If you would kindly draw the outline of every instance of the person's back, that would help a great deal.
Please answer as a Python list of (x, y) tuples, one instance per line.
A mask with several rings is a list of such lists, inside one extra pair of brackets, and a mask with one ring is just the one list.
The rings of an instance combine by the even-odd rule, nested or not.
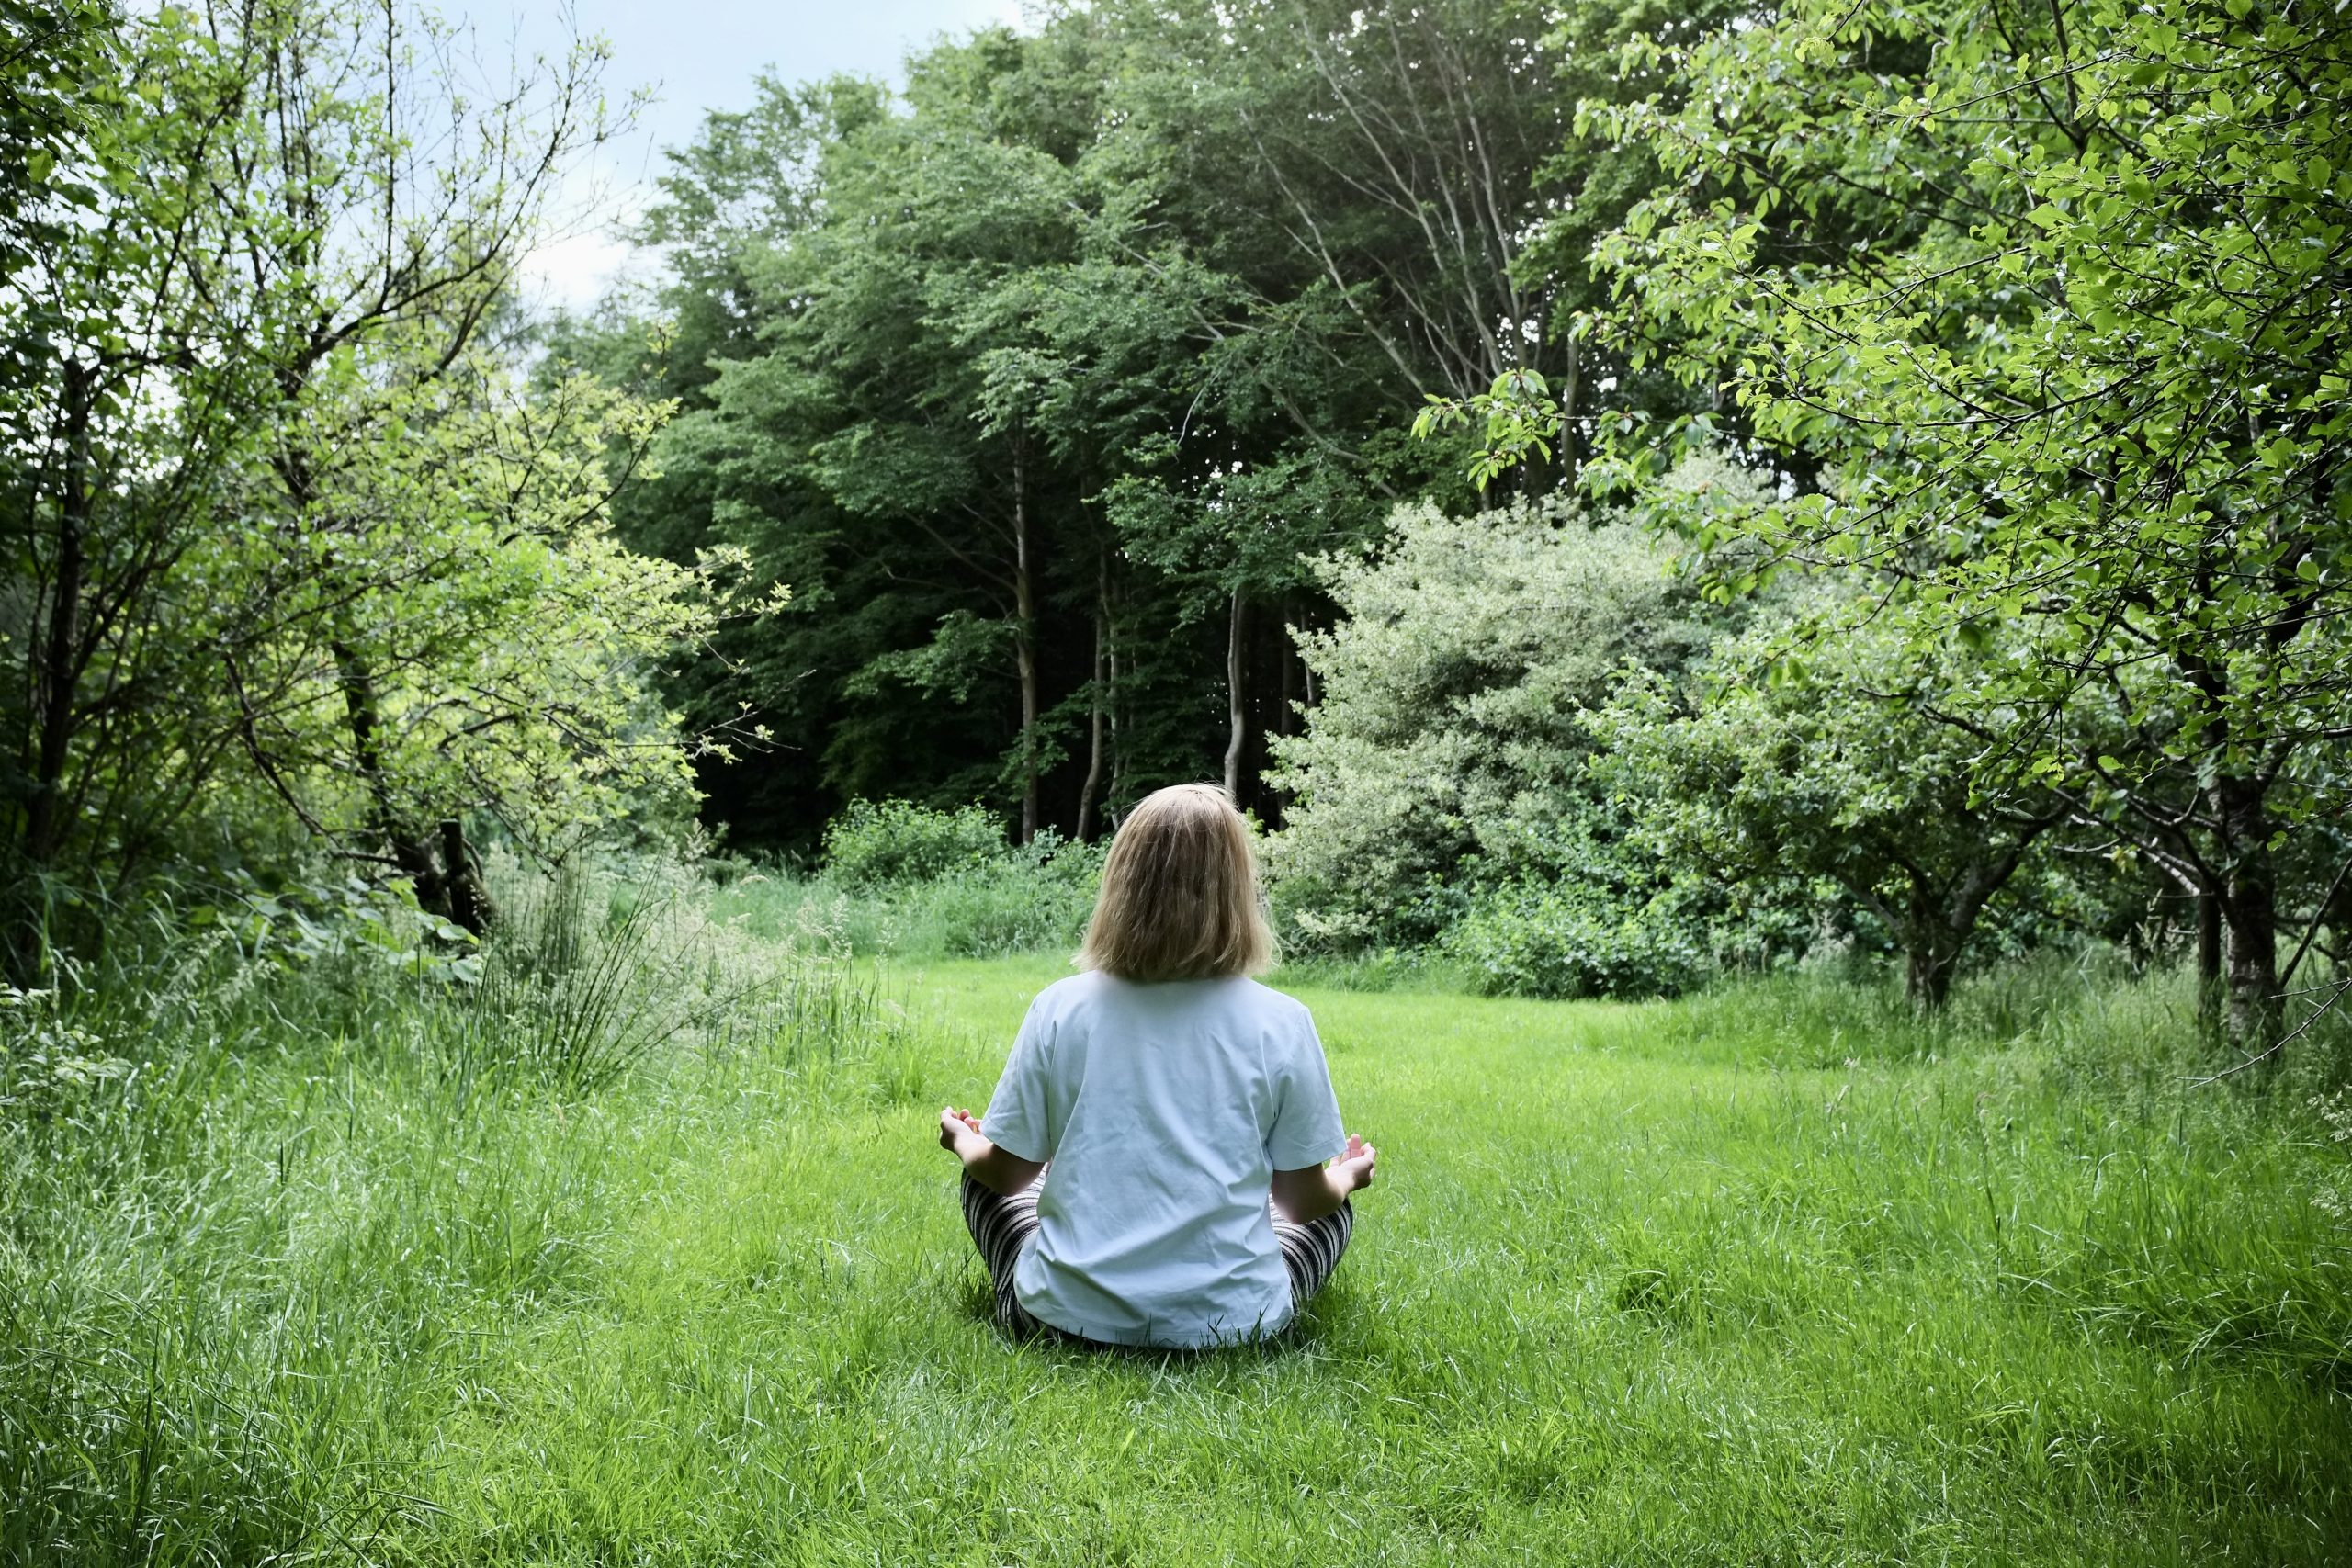
[(1200, 1344), (1278, 1331), (1291, 1316), (1290, 1287), (1267, 1201), (1274, 1170), (1316, 1166), (1346, 1151), (1346, 1139), (1311, 1022), (1304, 1006), (1246, 977), (1138, 984), (1093, 971), (1052, 986), (1035, 1002), (982, 1126), (999, 1146), (1051, 1155), (1036, 1203), (1041, 1234), (1016, 1267), (1016, 1294), (1035, 1317), (1098, 1341)]
[(1144, 801), (1119, 833), (1080, 960), (1090, 971), (1050, 987), (1032, 1005), (984, 1119), (943, 1110), (941, 1141), (965, 1161), (965, 1214), (996, 1285), (999, 1320), (1018, 1334), (1042, 1325), (1092, 1342), (1192, 1347), (1248, 1340), (1281, 1330), (1334, 1268), (1353, 1225), (1348, 1195), (1372, 1180), (1374, 1151), (1344, 1134), (1321, 1048), (1306, 1007), (1250, 979), (1271, 957), (1245, 827), (1220, 791), (1181, 785)]

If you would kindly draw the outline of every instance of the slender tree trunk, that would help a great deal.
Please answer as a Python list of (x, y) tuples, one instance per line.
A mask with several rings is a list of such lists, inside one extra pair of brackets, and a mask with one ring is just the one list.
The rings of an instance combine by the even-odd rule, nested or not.
[(1559, 441), (1564, 485), (1572, 485), (1580, 470), (1581, 454), (1577, 419), (1580, 383), (1580, 342), (1572, 335), (1566, 345), (1566, 361), (1563, 375), (1559, 400), (1561, 410)]
[[(410, 878), (420, 908), (446, 917), (450, 913), (446, 882), (431, 837), (424, 827), (407, 819), (395, 802), (381, 739), (383, 711), (371, 664), (358, 647), (351, 627), (340, 616), (328, 647), (345, 698), (345, 728), (352, 740), (354, 766), (369, 802), (369, 826), (401, 874)], [(313, 495), (307, 467), (299, 457), (288, 456), (280, 461), (280, 477), (297, 517), (307, 515)]]
[(33, 683), (36, 727), (32, 775), (27, 801), (23, 852), (31, 867), (48, 869), (62, 849), (65, 829), (63, 782), (74, 737), (82, 660), (79, 645), (90, 516), (94, 500), (90, 477), (89, 431), (93, 396), (89, 371), (70, 360), (64, 374), (64, 471), (58, 509), (56, 577)]
[[(1272, 734), (1286, 739), (1300, 728), (1296, 697), (1300, 660), (1291, 627), (1295, 606), (1293, 597), (1285, 593), (1272, 632), (1272, 654), (1277, 669), (1277, 706)], [(1270, 746), (1260, 776), (1261, 808), (1268, 827), (1280, 828), (1292, 795), (1287, 790), (1267, 787), (1266, 773), (1272, 771), (1273, 760)]]
[(2269, 842), (2273, 827), (2267, 811), (2267, 785), (2257, 779), (2224, 777), (2214, 784), (2211, 797), (2222, 827), (2226, 867), (2220, 902), (2224, 925), (2228, 1034), (2233, 1047), (2249, 1055), (2267, 1051), (2278, 1038), (2283, 1006), (2278, 973), (2275, 866)]
[(1039, 823), (1037, 725), (1039, 706), (1035, 642), (1034, 603), (1026, 487), (1025, 436), (1016, 429), (1012, 438), (1013, 518), (1015, 552), (1015, 641), (1022, 709), (1020, 742), (1023, 790), (1020, 842), (1025, 845), (1034, 840)]
[(1109, 788), (1103, 813), (1110, 829), (1115, 834), (1119, 824), (1121, 802), (1125, 798), (1125, 758), (1121, 740), (1120, 714), (1120, 643), (1117, 621), (1111, 611), (1107, 573), (1102, 581), (1108, 685), (1104, 694), (1110, 759)]
[[(70, 359), (64, 371), (64, 471), (58, 503), (56, 573), (40, 647), (30, 651), (31, 735), (23, 738), (19, 757), (29, 763), (17, 849), (28, 870), (51, 870), (62, 850), (68, 827), (64, 783), (74, 735), (82, 667), (82, 607), (94, 487), (90, 476), (89, 432), (93, 398), (90, 373)], [(33, 890), (29, 882), (8, 899), (6, 957), (12, 977), (28, 987), (46, 980), (50, 956), (47, 923), (17, 900)]]
[[(339, 619), (328, 646), (344, 695), (345, 726), (353, 745), (354, 766), (368, 801), (368, 825), (401, 874), (409, 878), (420, 909), (452, 919), (451, 883), (469, 870), (463, 864), (447, 864), (442, 859), (440, 839), (457, 845), (462, 857), (462, 829), (447, 834), (454, 822), (432, 829), (409, 818), (397, 805), (382, 741), (382, 706), (372, 667), (349, 625)], [(313, 496), (310, 472), (300, 458), (289, 456), (280, 460), (279, 476), (297, 516), (307, 515)], [(479, 910), (487, 908), (487, 899), (467, 898), (462, 924), (478, 933), (483, 929)], [(299, 388), (289, 380), (288, 394)]]
[(439, 824), (441, 859), (449, 919), (460, 927), (479, 936), (484, 933), (495, 913), (494, 906), (481, 876), (479, 865), (467, 843), (460, 819), (445, 818)]
[(355, 767), (368, 797), (370, 828), (382, 841), (400, 872), (411, 879), (419, 908), (445, 917), (451, 915), (446, 878), (428, 834), (405, 819), (394, 801), (381, 740), (381, 706), (371, 667), (346, 634), (329, 644), (345, 697), (346, 728), (353, 741)]
[(1244, 636), (1246, 628), (1245, 599), (1238, 586), (1232, 592), (1229, 616), (1227, 662), (1229, 731), (1228, 743), (1224, 761), (1224, 787), (1238, 805), (1240, 771), (1246, 731), (1245, 710), (1245, 659)]
[(2199, 1027), (2210, 1032), (2219, 1027), (2222, 993), (2222, 927), (2220, 898), (2212, 892), (2199, 892), (2194, 897), (2198, 922), (2196, 964), (2197, 1005)]
[(1080, 795), (1076, 821), (1076, 836), (1080, 842), (1092, 840), (1096, 795), (1103, 768), (1107, 694), (1105, 684), (1107, 603), (1102, 581), (1099, 576), (1094, 622), (1094, 656), (1091, 699), (1089, 762)]

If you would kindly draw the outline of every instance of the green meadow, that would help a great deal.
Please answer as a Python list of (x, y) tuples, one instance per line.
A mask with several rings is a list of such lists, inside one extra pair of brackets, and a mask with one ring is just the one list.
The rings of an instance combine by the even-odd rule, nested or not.
[[(0, 1568), (1110, 1568), (1114, 1565), (2352, 1565), (2352, 1), (939, 0), (812, 6), (0, 0)], [(1088, 929), (1238, 919), (1245, 817), (1281, 986), (1312, 1006), (1347, 1122), (1381, 1153), (1337, 1277), (1277, 1341), (1189, 1355), (1013, 1344), (995, 1328), (936, 1112), (987, 1102), (1024, 1008)]]
[(1315, 1008), (1347, 1116), (1384, 1151), (1351, 1254), (1298, 1332), (1274, 1346), (1188, 1357), (1014, 1347), (990, 1328), (933, 1113), (985, 1098), (1028, 996), (1063, 971), (1053, 957), (896, 965), (777, 949), (779, 983), (726, 1028), (675, 1042), (590, 1089), (548, 1075), (469, 1069), (463, 1011), (394, 983), (227, 974), (74, 1025), (135, 1064), (20, 1100), (0, 1148), (0, 1560), (17, 1562), (725, 1563), (2336, 1562), (2352, 1551), (2352, 1236), (2311, 1200), (2342, 1168), (2281, 1083), (2190, 1087), (2156, 1043), (2183, 1035), (2184, 986), (2040, 970), (1973, 985), (1931, 1024), (1882, 989), (1791, 976), (1662, 1004), (1561, 1003), (1285, 985)]

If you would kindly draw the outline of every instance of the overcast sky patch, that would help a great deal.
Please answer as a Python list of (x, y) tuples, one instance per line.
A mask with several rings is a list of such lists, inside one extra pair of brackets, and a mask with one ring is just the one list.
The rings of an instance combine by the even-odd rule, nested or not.
[(524, 263), (524, 296), (538, 307), (586, 308), (631, 272), (632, 254), (618, 230), (642, 210), (662, 165), (662, 150), (691, 142), (707, 110), (748, 107), (755, 76), (765, 69), (788, 81), (848, 73), (900, 80), (904, 56), (942, 34), (960, 35), (990, 24), (1021, 25), (1020, 0), (859, 0), (824, 4), (803, 0), (758, 5), (734, 0), (581, 0), (570, 6), (476, 0), (444, 7), (445, 17), (475, 28), (483, 58), (503, 58), (511, 41), (519, 59), (560, 58), (575, 34), (601, 34), (614, 48), (603, 82), (608, 103), (618, 106), (641, 87), (657, 96), (639, 111), (633, 128), (570, 176), (553, 207), (552, 231)]

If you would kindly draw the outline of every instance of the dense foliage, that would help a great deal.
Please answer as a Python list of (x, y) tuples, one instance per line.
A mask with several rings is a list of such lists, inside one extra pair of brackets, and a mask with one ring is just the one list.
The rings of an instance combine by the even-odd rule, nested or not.
[(1769, 966), (1866, 933), (1904, 954), (1915, 999), (1939, 1006), (1965, 954), (2007, 942), (2080, 939), (2147, 913), (2098, 871), (2037, 850), (2065, 820), (2064, 802), (2030, 774), (2000, 779), (1980, 764), (1973, 737), (1934, 716), (1984, 682), (1993, 656), (1956, 646), (1927, 657), (1883, 622), (1839, 631), (1796, 658), (1786, 648), (1813, 621), (1846, 610), (1832, 578), (1781, 576), (1769, 591), (1715, 606), (1656, 516), (1740, 515), (1759, 500), (1754, 476), (1712, 457), (1690, 458), (1645, 493), (1643, 519), (1593, 523), (1562, 502), (1451, 520), (1427, 508), (1399, 511), (1378, 556), (1324, 558), (1317, 570), (1343, 618), (1301, 645), (1323, 694), (1299, 735), (1275, 744), (1294, 805), (1269, 847), (1283, 933), (1296, 952), (1436, 945), (1495, 988), (1544, 995), (1644, 994), (1679, 989), (1719, 966)]
[[(1705, 39), (1676, 53), (1676, 70), (1719, 85), (1704, 104), (1636, 106), (1616, 120), (1675, 175), (1605, 248), (1633, 305), (1680, 374), (1725, 384), (1759, 446), (1804, 455), (1819, 487), (1734, 525), (1781, 561), (1826, 561), (1918, 608), (1917, 649), (1943, 636), (2018, 637), (2026, 656), (1997, 659), (1934, 710), (1999, 771), (2022, 767), (2117, 847), (2213, 906), (2225, 931), (2233, 1033), (2257, 1047), (2275, 1036), (2283, 983), (2275, 935), (2283, 908), (2314, 922), (2345, 813), (2341, 705), (2352, 684), (2346, 571), (2352, 571), (2352, 490), (2342, 467), (2352, 389), (2352, 41), (2329, 6), (2177, 0), (2149, 7), (2093, 0), (2035, 11), (1967, 0), (1919, 8), (1798, 4), (1765, 26)], [(2281, 840), (2314, 834), (2331, 842), (2298, 887)]]
[[(2352, 72), (2342, 19), (2325, 6), (2194, 0), (2018, 8), (1992, 0), (1860, 7), (1799, 0), (1765, 17), (1637, 53), (1687, 90), (1580, 112), (1586, 126), (1652, 151), (1662, 177), (1594, 253), (1618, 282), (1604, 336), (1709, 396), (1709, 409), (1662, 425), (1630, 412), (1600, 420), (1596, 484), (1641, 484), (1684, 441), (1726, 435), (1787, 481), (1772, 502), (1702, 527), (1696, 544), (1740, 546), (1711, 571), (1727, 592), (1787, 568), (1833, 573), (1849, 591), (1814, 631), (1832, 637), (1893, 607), (1911, 658), (2003, 644), (1962, 687), (1894, 704), (1954, 732), (1980, 789), (2029, 778), (2093, 841), (2195, 900), (2204, 911), (2203, 968), (2227, 976), (2231, 1035), (2257, 1053), (2279, 1038), (2282, 1000), (2310, 939), (2280, 964), (2279, 924), (2343, 929), (2345, 696), (2352, 653), (2344, 627), (2352, 496), (2341, 467), (2352, 352), (2344, 315), (2352, 198), (2344, 107)], [(1540, 383), (1508, 379), (1424, 416), (1434, 428), (1485, 415), (1488, 468), (1542, 440), (1564, 417)]]
[(59, 13), (79, 118), (57, 126), (11, 203), (0, 434), (12, 455), (0, 501), (8, 590), (0, 602), (0, 842), (15, 963), (38, 972), (50, 942), (94, 937), (67, 913), (89, 892), (175, 867), (295, 869), (319, 853), (404, 876), (425, 904), (479, 926), (483, 911), (464, 827), (550, 855), (624, 817), (683, 813), (687, 745), (645, 681), (651, 666), (707, 629), (714, 613), (697, 573), (624, 548), (607, 527), (606, 503), (663, 412), (582, 375), (529, 385), (502, 329), (508, 285), (552, 180), (605, 130), (592, 108), (595, 52), (583, 48), (537, 79), (483, 92), (434, 23), (331, 0), (257, 0), (118, 18), (87, 7)]
[(641, 231), (667, 280), (576, 318), (520, 321), (506, 288), (558, 174), (602, 138), (593, 44), (517, 85), (476, 83), (428, 17), (302, 0), (129, 15), (59, 0), (5, 67), (25, 158), (0, 190), (12, 593), (4, 603), (13, 955), (35, 969), (73, 897), (160, 871), (403, 879), (431, 911), (486, 924), (467, 835), (555, 862), (594, 839), (673, 836), (693, 809), (732, 853), (908, 908), (961, 887), (1019, 931), (1063, 932), (1093, 843), (1150, 787), (1219, 775), (1264, 827), (1279, 924), (1295, 953), (1444, 954), (1499, 989), (1620, 995), (1847, 950), (1900, 954), (1915, 1000), (1933, 1007), (1972, 962), (2050, 942), (2119, 942), (2140, 961), (2194, 951), (2214, 1020), (2259, 1054), (2341, 983), (2352, 882), (2346, 793), (2346, 204), (2343, 28), (2300, 4), (2075, 1), (2028, 16), (1996, 0), (1663, 15), (1625, 4), (1070, 4), (918, 51), (899, 84), (767, 79), (673, 153)]
[(1682, 692), (1651, 671), (1631, 671), (1591, 727), (1609, 744), (1604, 771), (1636, 808), (1647, 843), (1693, 875), (1763, 886), (1815, 881), (1831, 883), (1871, 914), (1905, 955), (1907, 990), (1925, 1005), (1940, 1005), (1987, 905), (2009, 887), (2037, 845), (2064, 818), (2062, 804), (2030, 779), (1998, 779), (1979, 766), (1973, 737), (1931, 716), (1984, 681), (1985, 661), (1957, 651), (1928, 657), (1879, 623), (1847, 630), (1775, 681), (1753, 678), (1790, 631), (1786, 614), (1713, 649), (1698, 680)]
[[(1043, 829), (1025, 844), (1009, 844), (1000, 817), (977, 804), (947, 811), (893, 799), (856, 802), (828, 825), (818, 874), (805, 881), (782, 872), (738, 889), (747, 914), (756, 912), (769, 930), (822, 930), (853, 951), (918, 958), (988, 956), (1005, 953), (1075, 949), (1093, 904), (1102, 863), (1102, 848)], [(776, 918), (786, 908), (795, 913), (790, 921)]]
[[(1324, 556), (1315, 569), (1341, 618), (1300, 645), (1321, 694), (1300, 734), (1276, 741), (1276, 784), (1294, 793), (1283, 828), (1268, 843), (1283, 938), (1296, 952), (1444, 943), (1498, 988), (1549, 994), (1638, 994), (1678, 987), (1699, 974), (1707, 939), (1702, 913), (1655, 857), (1630, 840), (1627, 817), (1593, 768), (1596, 749), (1585, 722), (1634, 671), (1676, 674), (1718, 635), (1722, 623), (1669, 569), (1674, 554), (1635, 520), (1590, 518), (1559, 501), (1452, 519), (1425, 505), (1397, 511), (1376, 557)], [(1676, 477), (1681, 488), (1739, 480), (1720, 464), (1692, 462)]]
[[(1540, 6), (1464, 1), (1370, 11), (1333, 0), (1268, 0), (1212, 11), (1117, 1), (1047, 11), (1031, 34), (989, 31), (914, 56), (900, 96), (859, 83), (765, 84), (751, 108), (718, 114), (674, 164), (645, 237), (674, 247), (675, 281), (651, 307), (663, 330), (656, 354), (628, 308), (565, 328), (558, 347), (683, 409), (657, 448), (665, 477), (623, 501), (627, 536), (682, 562), (715, 541), (741, 547), (796, 592), (790, 614), (720, 639), (730, 662), (685, 674), (680, 690), (706, 716), (751, 709), (786, 740), (756, 768), (705, 768), (711, 809), (742, 847), (808, 847), (830, 814), (864, 795), (991, 803), (1024, 839), (1046, 825), (1088, 839), (1142, 792), (1171, 781), (1217, 775), (1270, 821), (1284, 807), (1262, 770), (1313, 692), (1290, 635), (1332, 615), (1304, 558), (1363, 546), (1399, 499), (1465, 502), (1458, 449), (1411, 443), (1400, 417), (1422, 393), (1464, 392), (1521, 363), (1571, 372), (1566, 310), (1589, 296), (1525, 265), (1524, 245), (1555, 193), (1585, 192), (1590, 169), (1554, 167), (1586, 73), (1560, 73)], [(1631, 199), (1613, 176), (1589, 191), (1596, 214)]]

